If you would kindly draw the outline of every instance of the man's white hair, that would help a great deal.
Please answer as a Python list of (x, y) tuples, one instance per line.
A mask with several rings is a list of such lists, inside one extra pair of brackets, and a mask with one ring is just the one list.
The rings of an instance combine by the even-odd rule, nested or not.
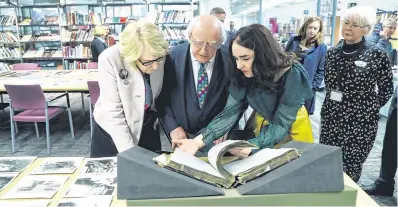
[(364, 5), (360, 5), (358, 6), (352, 7), (348, 9), (344, 15), (343, 20), (352, 21), (351, 23), (355, 22), (357, 24), (362, 27), (366, 27), (367, 31), (367, 36), (372, 31), (375, 25), (377, 20), (376, 11), (373, 7)]
[[(188, 26), (187, 29), (187, 33), (189, 38), (191, 37), (193, 28), (195, 27), (195, 25), (199, 23), (200, 17), (201, 16), (196, 16), (190, 21)], [(217, 28), (221, 29), (220, 30), (221, 37), (220, 38), (222, 44), (226, 41), (227, 37), (225, 29), (224, 31), (224, 26), (222, 22), (218, 20), (217, 23)]]

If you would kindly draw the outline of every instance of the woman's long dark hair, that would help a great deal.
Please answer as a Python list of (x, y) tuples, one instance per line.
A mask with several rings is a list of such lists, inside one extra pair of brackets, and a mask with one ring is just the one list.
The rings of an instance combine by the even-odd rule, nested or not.
[(232, 45), (235, 43), (246, 48), (253, 50), (255, 55), (252, 67), (255, 86), (264, 90), (275, 91), (276, 89), (276, 84), (274, 81), (275, 74), (280, 70), (289, 67), (293, 64), (294, 55), (286, 54), (282, 49), (278, 42), (274, 38), (272, 33), (265, 26), (258, 24), (253, 24), (241, 28), (236, 34), (235, 38), (231, 41), (229, 49), (232, 65), (232, 84), (238, 87), (242, 87), (246, 85), (246, 80), (242, 71), (237, 68), (236, 61), (232, 52)]

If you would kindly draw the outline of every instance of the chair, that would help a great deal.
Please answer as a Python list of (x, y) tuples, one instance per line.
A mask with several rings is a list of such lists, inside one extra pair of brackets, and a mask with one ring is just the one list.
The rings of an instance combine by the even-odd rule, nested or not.
[(36, 63), (20, 63), (16, 64), (13, 64), (12, 66), (12, 70), (37, 70), (39, 69), (39, 65)]
[(97, 81), (89, 81), (87, 82), (89, 90), (89, 94), (90, 100), (89, 98), (90, 103), (89, 107), (90, 117), (90, 124), (91, 138), (93, 135), (93, 108), (96, 103), (98, 99), (100, 94), (100, 90), (99, 85)]
[[(15, 153), (15, 135), (14, 122), (35, 122), (36, 136), (39, 137), (38, 125), (36, 124), (39, 122), (46, 122), (46, 128), (47, 150), (48, 154), (51, 154), (51, 149), (49, 121), (63, 113), (66, 110), (68, 113), (70, 127), (72, 138), (74, 140), (74, 132), (71, 112), (70, 107), (68, 94), (66, 93), (53, 98), (49, 100), (46, 99), (42, 90), (41, 86), (37, 84), (33, 85), (11, 85), (5, 84), (5, 87), (10, 99), (10, 121), (11, 125), (12, 145), (12, 153)], [(66, 97), (66, 106), (49, 106), (49, 102), (50, 103), (64, 96)], [(18, 114), (15, 115), (14, 109), (20, 109), (25, 110)]]
[(87, 69), (98, 69), (98, 62), (91, 62), (89, 63), (88, 64)]

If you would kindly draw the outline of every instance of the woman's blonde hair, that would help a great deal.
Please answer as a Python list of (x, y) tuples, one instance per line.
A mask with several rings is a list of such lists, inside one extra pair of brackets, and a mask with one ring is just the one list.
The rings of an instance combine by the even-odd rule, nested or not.
[(320, 26), (319, 25), (319, 30), (317, 35), (312, 39), (311, 40), (307, 40), (306, 45), (310, 45), (316, 42), (318, 44), (322, 44), (323, 42), (323, 22), (321, 18), (319, 17), (308, 17), (304, 23), (301, 27), (299, 31), (299, 35), (303, 38), (302, 39), (306, 38), (307, 34), (306, 33), (308, 26), (312, 23), (318, 21)]
[(384, 20), (382, 25), (384, 29), (384, 27), (385, 27), (394, 26), (392, 27), (397, 27), (397, 21), (398, 19), (393, 18), (389, 18), (385, 20)]
[(169, 46), (168, 42), (164, 39), (163, 35), (159, 29), (156, 25), (152, 23), (142, 19), (141, 18), (138, 22), (129, 23), (123, 31), (120, 36), (121, 54), (127, 61), (132, 67), (139, 58), (144, 50), (145, 49), (149, 51), (152, 55), (156, 57), (160, 57), (166, 55)]
[(106, 36), (107, 32), (107, 30), (106, 32), (107, 27), (102, 25), (98, 25), (96, 26), (95, 26), (93, 34), (95, 35), (93, 36), (97, 36), (101, 37)]

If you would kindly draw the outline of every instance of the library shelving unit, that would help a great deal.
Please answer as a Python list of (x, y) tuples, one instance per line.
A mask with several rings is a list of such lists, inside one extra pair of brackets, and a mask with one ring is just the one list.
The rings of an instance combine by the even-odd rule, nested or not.
[(175, 2), (161, 1), (152, 1), (148, 2), (148, 10), (150, 18), (158, 25), (162, 32), (166, 40), (170, 42), (170, 47), (186, 42), (189, 38), (187, 32), (186, 34), (186, 29), (190, 21), (195, 15), (199, 13), (199, 3), (191, 0), (186, 1), (179, 1)]
[(18, 19), (17, 10), (16, 6), (8, 4), (0, 4), (0, 26), (1, 30), (0, 39), (0, 59), (1, 65), (6, 65), (14, 63), (17, 63), (21, 61), (20, 54), (21, 49), (19, 40)]
[(340, 27), (335, 25), (337, 21), (339, 26), (340, 25), (339, 21), (333, 20), (333, 16), (335, 13), (333, 8), (336, 0), (320, 0), (319, 3), (317, 11), (317, 15), (322, 18), (323, 24), (323, 30), (324, 42), (328, 47), (328, 48), (333, 46), (333, 43), (336, 43), (334, 39), (335, 35), (334, 28), (338, 27)]

